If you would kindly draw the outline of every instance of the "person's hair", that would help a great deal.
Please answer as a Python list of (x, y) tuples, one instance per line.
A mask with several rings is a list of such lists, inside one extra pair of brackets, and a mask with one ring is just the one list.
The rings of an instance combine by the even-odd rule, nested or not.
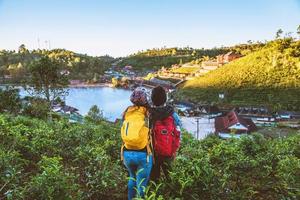
[(161, 105), (165, 104), (165, 103), (167, 99), (167, 97), (166, 92), (164, 88), (160, 86), (156, 86), (158, 87), (153, 88), (151, 96), (151, 98), (153, 105), (157, 106), (161, 106)]

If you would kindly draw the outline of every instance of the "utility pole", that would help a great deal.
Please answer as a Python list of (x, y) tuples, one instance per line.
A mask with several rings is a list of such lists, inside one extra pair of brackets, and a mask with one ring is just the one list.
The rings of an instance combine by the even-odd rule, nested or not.
[(47, 46), (48, 41), (46, 39), (45, 42), (45, 49), (49, 48), (47, 47), (48, 45)]
[(38, 43), (38, 49), (40, 49), (40, 39), (39, 38), (37, 39)]
[(197, 125), (197, 141), (199, 138), (199, 119), (201, 119), (197, 117), (196, 119)]

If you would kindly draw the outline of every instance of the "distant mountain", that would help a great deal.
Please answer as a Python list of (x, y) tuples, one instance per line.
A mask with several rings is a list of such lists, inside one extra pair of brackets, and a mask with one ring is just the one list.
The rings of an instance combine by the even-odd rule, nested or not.
[[(295, 109), (300, 110), (300, 41), (295, 41), (291, 38), (285, 38), (272, 41), (241, 58), (223, 66), (216, 70), (212, 71), (205, 75), (186, 82), (181, 89), (179, 94), (179, 98), (209, 103), (213, 102), (218, 103), (227, 103), (235, 105), (262, 105), (271, 107), (275, 110), (284, 109)], [(225, 97), (223, 100), (218, 98), (220, 93), (224, 93)]]

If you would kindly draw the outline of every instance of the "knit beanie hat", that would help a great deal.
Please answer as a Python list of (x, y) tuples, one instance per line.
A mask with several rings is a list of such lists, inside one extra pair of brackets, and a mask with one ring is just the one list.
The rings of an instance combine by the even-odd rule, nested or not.
[(152, 91), (151, 97), (152, 103), (156, 106), (160, 106), (164, 104), (165, 104), (165, 103), (167, 99), (167, 97), (166, 92), (164, 88), (160, 86), (155, 87)]
[(130, 100), (134, 105), (140, 106), (144, 106), (148, 104), (147, 97), (147, 95), (145, 91), (139, 88), (136, 88), (131, 95)]

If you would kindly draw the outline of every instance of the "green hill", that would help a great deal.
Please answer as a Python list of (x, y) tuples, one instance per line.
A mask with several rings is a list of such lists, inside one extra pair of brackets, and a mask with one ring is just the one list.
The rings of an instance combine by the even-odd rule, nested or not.
[(245, 56), (203, 76), (186, 82), (182, 87), (178, 95), (180, 98), (209, 103), (214, 102), (219, 104), (221, 100), (217, 97), (219, 93), (224, 93), (226, 98), (221, 101), (235, 105), (261, 105), (268, 106), (276, 110), (281, 109), (295, 109), (300, 110), (300, 41), (294, 41), (290, 37), (269, 42), (263, 47), (256, 51)]
[(224, 48), (202, 49), (195, 49), (187, 47), (185, 48), (168, 48), (154, 49), (138, 52), (127, 57), (123, 58), (119, 65), (123, 66), (127, 65), (131, 65), (136, 70), (143, 71), (152, 70), (156, 70), (162, 67), (169, 67), (174, 64), (184, 63), (189, 62), (198, 58), (205, 56), (214, 57), (219, 54), (229, 51), (228, 49)]
[(26, 49), (25, 45), (21, 45), (17, 51), (0, 50), (0, 79), (6, 75), (11, 75), (13, 78), (12, 82), (17, 82), (21, 80), (26, 74), (26, 69), (34, 60), (38, 59), (43, 56), (48, 56), (53, 59), (54, 59), (60, 63), (62, 67), (70, 72), (70, 79), (91, 79), (97, 74), (102, 74), (110, 65), (115, 59), (109, 56), (95, 57), (77, 53), (68, 50), (62, 49), (54, 49), (50, 50), (42, 49), (30, 50)]

